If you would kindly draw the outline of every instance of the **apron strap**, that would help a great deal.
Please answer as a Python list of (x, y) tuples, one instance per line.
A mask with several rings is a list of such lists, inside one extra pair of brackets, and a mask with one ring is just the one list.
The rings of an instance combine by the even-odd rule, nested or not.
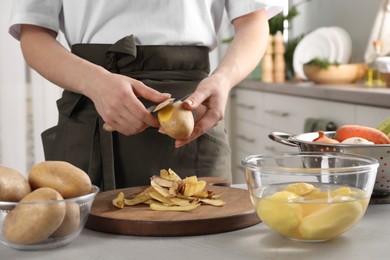
[(104, 190), (111, 190), (116, 188), (115, 176), (114, 157), (113, 142), (113, 138), (112, 133), (103, 130), (103, 125), (104, 123), (101, 117), (98, 117), (98, 122), (99, 126), (98, 128), (100, 140), (100, 146), (102, 167), (103, 177), (103, 184)]

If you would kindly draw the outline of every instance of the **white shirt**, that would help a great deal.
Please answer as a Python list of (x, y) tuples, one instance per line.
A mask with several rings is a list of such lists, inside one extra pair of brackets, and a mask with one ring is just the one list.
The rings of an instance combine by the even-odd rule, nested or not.
[(113, 43), (125, 36), (133, 34), (136, 38), (137, 43), (143, 45), (194, 45), (207, 46), (212, 50), (217, 46), (217, 36), (225, 8), (230, 21), (236, 18), (262, 8), (266, 9), (269, 18), (281, 11), (282, 7), (268, 4), (277, 0), (161, 0), (14, 0), (10, 21), (9, 33), (18, 40), (20, 36), (20, 24), (27, 24), (37, 25), (58, 32), (62, 31), (69, 46), (78, 43)]

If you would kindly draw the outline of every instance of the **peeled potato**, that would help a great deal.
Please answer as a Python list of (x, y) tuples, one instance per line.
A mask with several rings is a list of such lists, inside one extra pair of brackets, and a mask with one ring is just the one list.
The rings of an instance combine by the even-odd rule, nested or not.
[(364, 213), (362, 206), (358, 201), (352, 201), (354, 202), (338, 203), (332, 204), (309, 215), (302, 219), (302, 221), (299, 227), (299, 230), (303, 237), (310, 239), (329, 239), (334, 237), (348, 229), (352, 226), (361, 218)]
[(301, 182), (297, 183), (294, 183), (287, 185), (287, 187), (283, 190), (288, 191), (301, 196), (309, 193), (315, 190), (316, 189), (312, 184)]
[(30, 172), (28, 180), (30, 184), (33, 189), (44, 187), (48, 187), (52, 188), (56, 190), (65, 198), (71, 198), (81, 196), (89, 193), (92, 187), (91, 181), (88, 175), (84, 171), (77, 167), (67, 162), (61, 161), (46, 161), (40, 163), (33, 166)]
[(174, 103), (169, 105), (158, 111), (158, 119), (162, 128), (163, 128), (167, 135), (175, 139), (184, 139), (190, 136), (193, 130), (194, 126), (194, 118), (192, 112), (183, 108), (182, 105), (183, 101), (178, 101)]
[(31, 192), (23, 198), (20, 202), (38, 202), (36, 203), (30, 203), (18, 204), (6, 217), (3, 224), (3, 228), (2, 232), (5, 239), (9, 242), (17, 244), (32, 244), (40, 242), (48, 238), (61, 224), (64, 218), (66, 209), (65, 202), (39, 203), (40, 202), (54, 201), (63, 199), (61, 195), (56, 190), (49, 188), (41, 188)]
[(13, 169), (4, 166), (0, 166), (0, 201), (18, 202), (26, 195), (31, 191), (30, 185), (25, 177), (19, 172)]
[(295, 201), (299, 200), (299, 196), (291, 192), (287, 191), (281, 191), (273, 194), (265, 199), (261, 200), (258, 204), (257, 208), (257, 212), (262, 221), (267, 225), (276, 231), (282, 234), (287, 235), (298, 226), (302, 218), (302, 210), (301, 206), (297, 203), (286, 203), (288, 202)]

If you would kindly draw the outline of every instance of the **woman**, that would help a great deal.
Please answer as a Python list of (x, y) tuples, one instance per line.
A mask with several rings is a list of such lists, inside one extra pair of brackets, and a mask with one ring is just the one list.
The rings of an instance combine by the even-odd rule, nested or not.
[[(252, 0), (210, 0), (206, 1), (156, 0), (141, 1), (133, 0), (83, 0), (25, 0), (15, 1), (11, 18), (10, 33), (20, 41), (22, 50), (28, 65), (47, 79), (64, 89), (62, 98), (57, 101), (59, 116), (58, 125), (45, 131), (42, 135), (46, 160), (62, 160), (70, 162), (86, 171), (94, 184), (101, 186), (103, 190), (147, 184), (151, 175), (158, 174), (161, 168), (171, 168), (183, 177), (189, 175), (230, 177), (230, 150), (223, 122), (225, 108), (230, 90), (252, 71), (263, 55), (267, 43), (268, 31), (267, 19), (280, 9), (256, 3)], [(163, 133), (156, 118), (145, 107), (162, 102), (171, 96), (180, 97), (192, 93), (185, 101), (183, 107), (196, 113), (196, 123), (192, 135), (182, 140), (174, 140)], [(208, 53), (216, 47), (218, 31), (225, 8), (233, 25), (235, 36), (221, 62), (210, 75)], [(65, 48), (55, 39), (62, 30), (71, 50)], [(117, 131), (109, 132), (103, 130), (104, 121)]]

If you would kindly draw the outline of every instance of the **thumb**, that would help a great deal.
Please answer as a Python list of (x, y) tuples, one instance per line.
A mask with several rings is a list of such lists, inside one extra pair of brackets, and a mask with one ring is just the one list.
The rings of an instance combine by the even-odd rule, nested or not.
[(205, 99), (204, 95), (198, 92), (195, 92), (185, 100), (183, 102), (183, 107), (188, 110), (194, 110), (198, 108), (202, 103)]

